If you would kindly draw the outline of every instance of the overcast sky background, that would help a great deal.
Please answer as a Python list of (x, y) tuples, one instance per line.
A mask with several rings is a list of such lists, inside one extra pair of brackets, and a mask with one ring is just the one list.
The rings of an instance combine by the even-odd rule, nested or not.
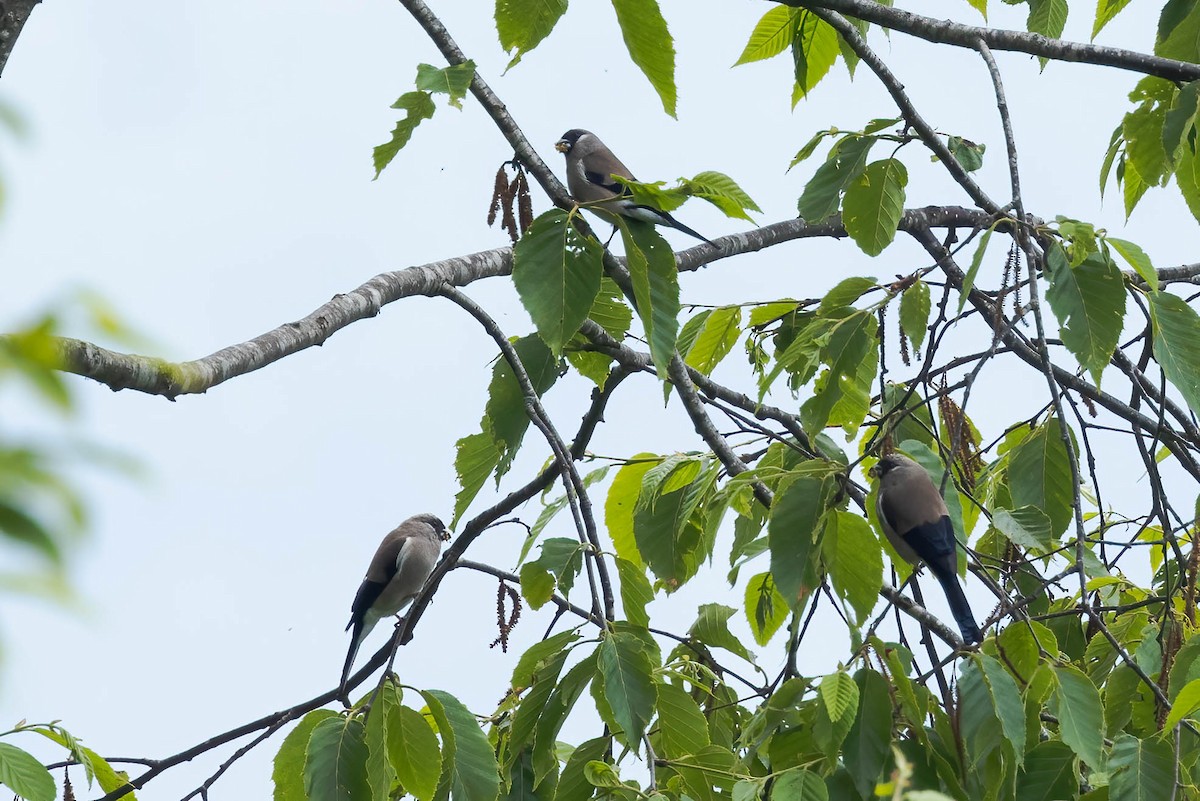
[[(372, 183), (371, 148), (387, 139), (398, 114), (387, 106), (412, 87), (418, 62), (445, 63), (398, 3), (256, 2), (163, 3), (152, 1), (58, 2), (37, 6), (0, 81), (0, 100), (17, 108), (32, 130), (27, 142), (0, 139), (0, 164), (9, 201), (0, 220), (0, 328), (12, 328), (86, 287), (111, 301), (127, 324), (151, 340), (143, 350), (173, 360), (197, 358), (292, 320), (381, 272), (508, 244), (507, 235), (484, 224), (495, 169), (512, 151), (471, 99), (460, 113), (443, 103), (379, 180)], [(0, 599), (0, 721), (57, 719), (104, 755), (160, 757), (333, 687), (344, 655), (349, 604), (380, 536), (410, 514), (430, 510), (450, 520), (455, 490), (454, 442), (477, 429), (495, 348), (476, 325), (446, 301), (414, 297), (339, 333), (326, 344), (177, 403), (71, 378), (81, 408), (65, 436), (113, 447), (144, 465), (144, 479), (82, 470), (93, 518), (90, 535), (70, 557), (77, 609), (9, 596)], [(849, 130), (897, 111), (867, 69), (852, 83), (841, 65), (792, 112), (790, 58), (730, 69), (767, 3), (661, 0), (678, 52), (679, 120), (667, 118), (650, 86), (629, 62), (608, 4), (576, 2), (552, 36), (506, 75), (488, 4), (435, 2), (434, 9), (560, 177), (553, 141), (572, 126), (597, 132), (643, 180), (671, 179), (713, 168), (731, 175), (760, 203), (763, 224), (795, 216), (795, 200), (819, 160), (784, 174), (791, 157), (815, 131), (833, 125)], [(1079, 216), (1143, 245), (1160, 268), (1195, 260), (1196, 227), (1174, 189), (1150, 192), (1127, 227), (1117, 192), (1102, 207), (1095, 173), (1136, 74), (1057, 63), (1041, 75), (1033, 58), (998, 52), (1021, 151), (1026, 206), (1033, 214)], [(494, 631), (494, 580), (461, 571), (450, 576), (397, 665), (406, 684), (448, 689), (479, 713), (493, 710), (515, 657), (488, 650)], [(684, 302), (712, 303), (816, 296), (851, 274), (885, 278), (926, 265), (928, 258), (902, 238), (875, 261), (848, 242), (798, 242), (714, 264), (682, 279)], [(871, 37), (933, 126), (989, 145), (981, 181), (994, 198), (1008, 198), (1002, 139), (986, 70), (977, 55), (873, 31)], [(624, 386), (591, 450), (611, 456), (701, 448), (676, 400), (664, 413), (657, 384), (639, 377)], [(1021, 372), (987, 378), (982, 391), (970, 410), (989, 440), (1043, 388)], [(970, 202), (914, 145), (903, 152), (911, 176), (907, 206)], [(653, 611), (682, 630), (700, 601), (741, 596), (724, 585), (725, 550), (718, 546), (716, 569)], [(277, 737), (229, 770), (212, 797), (266, 798)], [(6, 436), (52, 436), (62, 425), (9, 387), (0, 423)], [(469, 287), (511, 335), (532, 330), (509, 281), (501, 278)], [(214, 770), (229, 749), (156, 778), (141, 797), (179, 799)], [(1111, 25), (1099, 41), (1150, 50), (1155, 16), (1141, 3)], [(546, 400), (561, 431), (574, 431), (591, 385), (563, 380)], [(821, 617), (823, 652), (802, 654), (804, 671), (827, 671), (847, 656), (844, 627), (829, 614)], [(471, 557), (512, 568), (522, 531), (510, 525), (481, 539)], [(703, 204), (688, 204), (677, 216), (710, 237), (745, 228)], [(547, 455), (534, 432), (505, 489), (523, 482)], [(965, 3), (924, 3), (922, 12), (981, 23)], [(539, 637), (550, 616), (525, 612), (516, 647)], [(1066, 36), (1086, 40), (1092, 11), (1077, 3)], [(993, 25), (1023, 27), (1022, 12), (994, 3)], [(759, 650), (768, 672), (779, 670), (781, 645)], [(16, 743), (50, 759), (58, 754), (27, 738)], [(980, 618), (991, 606), (972, 582)], [(383, 625), (363, 653), (383, 642)], [(940, 595), (931, 607), (949, 620)], [(549, 206), (535, 190), (535, 211)]]

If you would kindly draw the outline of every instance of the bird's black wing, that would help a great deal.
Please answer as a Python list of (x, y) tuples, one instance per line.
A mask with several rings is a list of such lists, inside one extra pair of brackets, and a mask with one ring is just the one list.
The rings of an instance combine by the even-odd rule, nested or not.
[(349, 630), (356, 624), (361, 625), (366, 613), (372, 606), (382, 593), (387, 584), (364, 579), (358, 590), (352, 605), (351, 619), (345, 630)]
[(631, 190), (626, 186), (619, 183), (613, 180), (611, 174), (605, 174), (584, 170), (584, 176), (588, 182), (605, 189), (619, 196), (627, 196), (631, 194)]

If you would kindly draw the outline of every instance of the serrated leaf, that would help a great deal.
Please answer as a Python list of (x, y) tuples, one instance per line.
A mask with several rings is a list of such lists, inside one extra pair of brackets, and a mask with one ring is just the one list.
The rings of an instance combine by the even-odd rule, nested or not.
[(1175, 752), (1170, 740), (1152, 737), (1142, 740), (1124, 733), (1115, 738), (1107, 768), (1110, 772), (1109, 797), (1113, 801), (1149, 801), (1170, 798), (1176, 790), (1176, 761)]
[(888, 755), (891, 741), (892, 717), (892, 704), (887, 682), (881, 674), (869, 669), (860, 669), (854, 677), (860, 692), (860, 701), (856, 717), (843, 746), (843, 759), (853, 778), (854, 784), (863, 798), (870, 798), (880, 777)]
[(998, 660), (985, 654), (976, 654), (964, 666), (959, 685), (960, 711), (964, 736), (972, 745), (970, 752), (975, 764), (981, 764), (991, 748), (999, 744), (1002, 738), (1007, 740), (1019, 764), (1025, 750), (1026, 735), (1024, 705), (1015, 681)]
[(1057, 683), (1050, 710), (1059, 718), (1059, 729), (1061, 738), (1089, 767), (1102, 766), (1102, 743), (1104, 731), (1103, 710), (1098, 690), (1089, 678), (1074, 667), (1057, 665), (1053, 668)]
[(711, 743), (707, 722), (696, 701), (682, 687), (662, 681), (657, 686), (658, 731), (661, 751), (669, 759), (675, 759), (688, 755), (696, 754)]
[(448, 66), (444, 68), (438, 68), (428, 64), (419, 64), (415, 85), (417, 89), (434, 93), (443, 93), (448, 95), (450, 105), (462, 109), (461, 101), (465, 96), (474, 77), (476, 65), (473, 61), (468, 60), (461, 63)]
[(838, 141), (823, 164), (819, 167), (805, 187), (798, 203), (800, 216), (810, 223), (819, 222), (836, 213), (840, 205), (842, 194), (850, 183), (857, 179), (865, 167), (869, 152), (876, 140), (874, 136), (860, 136), (853, 133)]
[(908, 181), (907, 170), (899, 159), (891, 158), (871, 163), (846, 189), (843, 205), (843, 223), (848, 233), (866, 254), (872, 256), (877, 255), (893, 241), (904, 207), (905, 195), (904, 188)]
[(809, 93), (831, 69), (840, 53), (837, 32), (833, 27), (811, 12), (802, 15), (799, 28), (791, 43), (796, 81), (792, 101), (792, 106)]
[(1200, 317), (1185, 301), (1170, 293), (1161, 291), (1149, 293), (1151, 317), (1153, 325), (1154, 345), (1154, 355), (1169, 381), (1177, 388), (1193, 412), (1200, 412)]
[(634, 532), (634, 515), (637, 508), (645, 474), (658, 463), (658, 456), (648, 453), (639, 453), (630, 459), (617, 473), (606, 497), (605, 504), (605, 524), (619, 557), (629, 561), (639, 567), (644, 567), (644, 561), (637, 548)]
[(567, 213), (558, 208), (538, 216), (513, 248), (513, 281), (522, 302), (537, 328), (539, 335), (555, 355), (559, 354), (587, 317), (599, 293), (603, 268), (603, 248), (596, 240), (580, 233), (569, 220)]
[(376, 179), (411, 138), (413, 132), (420, 122), (433, 116), (435, 109), (431, 96), (427, 92), (416, 91), (403, 94), (391, 107), (397, 109), (402, 109), (407, 112), (405, 117), (397, 122), (389, 141), (374, 148), (373, 159)]
[[(1037, 33), (1053, 39), (1059, 39), (1064, 31), (1068, 13), (1068, 5), (1066, 0), (1028, 0), (1030, 9), (1027, 19), (1027, 29), (1032, 33)], [(1045, 58), (1039, 58), (1043, 69), (1049, 60)]]
[(752, 663), (754, 658), (745, 647), (733, 634), (728, 627), (728, 620), (738, 611), (732, 607), (714, 603), (700, 605), (697, 619), (692, 625), (688, 632), (690, 636), (711, 647), (723, 648)]
[(761, 646), (766, 645), (787, 619), (790, 610), (787, 601), (777, 590), (771, 572), (763, 572), (752, 577), (748, 582), (745, 594), (745, 608), (746, 616), (756, 643)]
[(1105, 240), (1124, 260), (1132, 266), (1137, 273), (1147, 284), (1151, 290), (1157, 291), (1159, 287), (1158, 275), (1149, 257), (1141, 247), (1130, 241), (1109, 236)]
[(704, 171), (689, 179), (683, 179), (680, 184), (692, 196), (706, 200), (716, 206), (727, 216), (753, 222), (746, 211), (761, 212), (761, 209), (743, 189), (730, 177), (722, 173), (714, 171)]
[[(730, 353), (740, 337), (741, 331), (741, 309), (737, 306), (728, 306), (712, 310), (706, 317), (692, 344), (686, 351), (685, 362), (703, 374), (710, 375), (717, 365)], [(685, 352), (681, 347), (681, 353)]]
[[(674, 355), (678, 329), (679, 297), (678, 275), (673, 251), (650, 223), (620, 218), (619, 222), (627, 256), (627, 261), (638, 311), (650, 345), (650, 351), (659, 377), (665, 380), (670, 360)], [(620, 0), (627, 3), (634, 0)]]
[(1104, 369), (1109, 362), (1122, 332), (1126, 296), (1123, 277), (1113, 262), (1101, 253), (1092, 253), (1077, 267), (1070, 266), (1062, 248), (1056, 244), (1046, 251), (1046, 273), (1050, 282), (1046, 297), (1059, 323), (1062, 342), (1090, 374), (1098, 386)]
[(532, 762), (535, 776), (535, 786), (540, 784), (559, 766), (556, 751), (557, 738), (565, 720), (584, 689), (591, 680), (595, 672), (595, 656), (594, 651), (566, 672), (548, 698), (538, 719), (535, 732)]
[(618, 631), (611, 632), (603, 639), (597, 652), (596, 676), (602, 683), (605, 697), (609, 704), (614, 718), (624, 734), (626, 743), (635, 750), (653, 714), (658, 694), (651, 674), (655, 668), (641, 640), (630, 634)]
[(929, 286), (923, 281), (918, 279), (903, 292), (900, 301), (899, 317), (901, 329), (908, 338), (916, 350), (922, 346), (927, 333), (929, 316), (931, 309), (931, 302)]
[(1074, 752), (1062, 742), (1051, 740), (1037, 744), (1027, 752), (1021, 771), (1018, 775), (1016, 797), (1025, 801), (1054, 801), (1058, 799), (1075, 797), (1079, 789), (1080, 779)]
[(307, 744), (304, 768), (304, 786), (306, 798), (312, 801), (351, 801), (372, 796), (367, 777), (368, 749), (365, 740), (365, 731), (361, 720), (338, 717), (322, 720), (313, 730)]
[(1097, 0), (1097, 6), (1095, 18), (1091, 34), (1091, 39), (1094, 40), (1101, 30), (1122, 10), (1126, 7), (1131, 0)]
[(1139, 177), (1149, 185), (1157, 185), (1162, 179), (1169, 159), (1163, 145), (1163, 131), (1167, 110), (1164, 105), (1144, 103), (1133, 111), (1126, 114), (1122, 123), (1126, 162), (1135, 168)]
[[(815, 394), (801, 405), (801, 421), (806, 431), (815, 436), (828, 425), (840, 425), (854, 428), (862, 422), (868, 412), (870, 392), (877, 365), (876, 335), (878, 324), (875, 314), (865, 311), (853, 311), (834, 323), (832, 331), (820, 352), (822, 361), (826, 366), (813, 388)], [(854, 414), (834, 414), (843, 400), (856, 400), (853, 406)], [(848, 411), (844, 405), (839, 411)]]
[(274, 801), (307, 801), (304, 782), (306, 757), (308, 744), (314, 730), (319, 724), (330, 718), (339, 717), (333, 710), (318, 709), (306, 714), (284, 739), (273, 761), (272, 777), (274, 784)]
[(1200, 708), (1200, 679), (1196, 679), (1189, 682), (1181, 688), (1172, 703), (1169, 713), (1163, 726), (1163, 731), (1170, 731), (1183, 719)]
[(971, 263), (964, 277), (956, 313), (961, 314), (967, 302), (970, 293), (973, 288), (993, 231), (991, 227), (982, 233)]
[(488, 478), (500, 463), (500, 454), (492, 434), (485, 432), (480, 432), (459, 439), (456, 444), (455, 470), (461, 488), (455, 497), (455, 506), (452, 527), (457, 524)]
[(642, 71), (658, 94), (665, 111), (672, 117), (676, 117), (675, 51), (672, 37), (656, 0), (612, 0), (625, 43), (632, 60)]
[(1016, 545), (1027, 549), (1036, 554), (1043, 554), (1056, 547), (1057, 542), (1052, 531), (1051, 519), (1039, 508), (1030, 504), (1013, 510), (997, 508), (993, 511), (992, 524), (999, 532)]
[[(507, 360), (500, 357), (493, 367), (484, 417), (485, 431), (490, 430), (500, 455), (496, 473), (497, 481), (508, 471), (530, 423), (524, 392)], [(538, 335), (526, 335), (513, 341), (513, 347), (536, 393), (541, 396), (553, 386), (559, 376), (559, 361)]]
[(883, 560), (881, 548), (868, 522), (862, 516), (835, 509), (827, 518), (822, 547), (833, 588), (836, 594), (850, 605), (854, 612), (856, 625), (861, 626), (876, 604), (882, 583)]
[(446, 767), (442, 781), (449, 781), (450, 790), (455, 801), (495, 801), (498, 796), (500, 784), (498, 767), (493, 749), (475, 717), (453, 696), (441, 690), (426, 690), (421, 692), (445, 742), (450, 737), (453, 742), (453, 762), (443, 754), (443, 761)]
[(387, 736), (386, 740), (388, 761), (406, 792), (420, 801), (431, 801), (435, 794), (442, 767), (442, 756), (435, 733), (426, 718), (420, 712), (398, 703), (398, 697), (395, 702), (389, 701), (384, 706), (387, 724)]
[(778, 587), (779, 592), (791, 607), (799, 609), (818, 582), (816, 568), (821, 522), (831, 495), (830, 482), (815, 477), (805, 476), (792, 482), (775, 497), (768, 522), (768, 536), (771, 552), (771, 573)]
[(864, 294), (879, 285), (874, 277), (854, 276), (842, 280), (836, 285), (821, 299), (820, 310), (823, 312), (840, 307), (852, 305), (856, 301)]
[(774, 57), (788, 49), (798, 32), (800, 15), (804, 12), (800, 9), (779, 5), (773, 7), (762, 16), (751, 33), (746, 45), (734, 66)]
[(947, 142), (947, 147), (954, 158), (966, 172), (975, 172), (983, 167), (983, 158), (987, 145), (974, 143), (959, 136), (949, 136)]
[(510, 69), (518, 63), (524, 54), (529, 52), (548, 36), (567, 9), (568, 0), (497, 0), (495, 8), (495, 19), (501, 47), (513, 57), (506, 68)]
[(854, 713), (857, 709), (859, 697), (859, 689), (853, 678), (842, 669), (826, 675), (822, 680), (819, 686), (819, 694), (829, 719), (835, 722), (839, 721), (849, 714)]
[(0, 743), (0, 783), (28, 801), (54, 801), (57, 795), (55, 780), (48, 770), (35, 758), (27, 752), (8, 743)]
[(645, 567), (619, 557), (616, 560), (620, 585), (620, 593), (624, 614), (630, 624), (644, 628), (649, 626), (649, 616), (645, 608), (654, 598), (653, 590), (645, 574)]
[(1154, 52), (1157, 56), (1195, 63), (1200, 60), (1200, 4), (1193, 2), (1169, 2), (1164, 5), (1159, 18), (1159, 24)]
[(1060, 536), (1071, 521), (1073, 491), (1068, 453), (1061, 438), (1059, 421), (1052, 419), (1032, 433), (1013, 450), (1008, 471), (1012, 501), (1017, 506), (1033, 506), (1042, 510), (1051, 521), (1053, 536)]
[(792, 768), (785, 771), (776, 777), (772, 786), (770, 797), (770, 801), (828, 801), (829, 795), (825, 782), (818, 773), (802, 768)]

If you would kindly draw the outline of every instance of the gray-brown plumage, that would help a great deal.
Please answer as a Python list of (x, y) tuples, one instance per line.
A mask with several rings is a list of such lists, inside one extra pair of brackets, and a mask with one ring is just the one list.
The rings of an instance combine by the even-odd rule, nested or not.
[(554, 147), (566, 157), (568, 188), (574, 200), (608, 221), (615, 224), (614, 215), (672, 227), (703, 241), (715, 248), (719, 247), (694, 230), (681, 223), (666, 212), (634, 201), (628, 188), (614, 180), (614, 176), (628, 180), (636, 180), (629, 169), (592, 133), (581, 129), (573, 129), (566, 132)]
[(914, 566), (923, 561), (940, 583), (964, 641), (968, 644), (982, 642), (983, 637), (957, 577), (957, 545), (945, 502), (924, 467), (902, 454), (893, 453), (882, 457), (869, 473), (880, 480), (876, 506), (877, 515), (886, 537), (900, 556)]
[(352, 631), (352, 641), (345, 662), (340, 686), (344, 689), (355, 657), (362, 642), (380, 619), (397, 614), (411, 603), (420, 592), (438, 560), (447, 527), (434, 514), (420, 514), (406, 520), (384, 538), (372, 559), (352, 605), (351, 617), (346, 629)]

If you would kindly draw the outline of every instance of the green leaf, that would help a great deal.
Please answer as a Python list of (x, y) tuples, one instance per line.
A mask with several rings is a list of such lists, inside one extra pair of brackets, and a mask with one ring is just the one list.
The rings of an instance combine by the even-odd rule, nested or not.
[(619, 222), (624, 242), (638, 312), (650, 344), (650, 351), (659, 377), (665, 379), (670, 361), (675, 353), (676, 336), (678, 331), (679, 295), (678, 275), (673, 251), (651, 223), (620, 218)]
[(1175, 791), (1176, 762), (1174, 750), (1170, 741), (1152, 737), (1142, 740), (1124, 733), (1115, 738), (1107, 768), (1110, 773), (1109, 794), (1110, 801), (1147, 801), (1170, 798)]
[(556, 742), (564, 722), (577, 700), (596, 672), (596, 661), (594, 651), (567, 671), (544, 704), (535, 729), (533, 753), (533, 764), (535, 775), (535, 784), (539, 784), (557, 768)]
[(601, 760), (609, 745), (610, 737), (598, 737), (580, 744), (567, 759), (561, 773), (554, 801), (589, 801), (594, 794), (594, 787), (586, 778), (584, 770), (589, 762)]
[(625, 742), (635, 750), (654, 712), (657, 696), (657, 690), (652, 675), (654, 667), (642, 640), (628, 633), (617, 631), (606, 635), (598, 649), (596, 679), (602, 683), (603, 693), (611, 708), (613, 716), (625, 735)]
[(992, 523), (997, 530), (1016, 545), (1030, 550), (1035, 554), (1042, 554), (1056, 548), (1057, 542), (1051, 528), (1051, 520), (1043, 511), (1035, 506), (1028, 505), (1012, 510), (997, 507), (993, 512)]
[(307, 745), (304, 769), (304, 786), (307, 799), (311, 801), (353, 801), (372, 797), (367, 777), (367, 766), (368, 751), (363, 723), (355, 718), (338, 717), (322, 720), (313, 730)]
[(1163, 291), (1149, 293), (1154, 340), (1154, 355), (1169, 381), (1176, 387), (1193, 412), (1200, 411), (1200, 317), (1183, 299)]
[(1132, 266), (1137, 273), (1147, 284), (1151, 290), (1157, 291), (1159, 287), (1158, 275), (1149, 257), (1141, 247), (1130, 241), (1109, 236), (1104, 240), (1128, 263)]
[(272, 778), (274, 783), (274, 793), (273, 797), (275, 801), (307, 801), (304, 782), (306, 757), (309, 741), (316, 727), (325, 720), (340, 717), (332, 710), (318, 709), (306, 714), (299, 723), (283, 740), (273, 762)]
[(548, 36), (567, 9), (569, 0), (496, 0), (495, 17), (497, 31), (502, 48), (513, 57), (506, 68), (510, 69), (518, 63), (524, 54), (529, 52)]
[(1186, 136), (1189, 142), (1189, 152), (1191, 139), (1197, 122), (1197, 112), (1200, 108), (1200, 80), (1193, 80), (1182, 87), (1175, 93), (1164, 119), (1162, 129), (1162, 146), (1168, 167), (1174, 165), (1177, 153)]
[(1183, 719), (1200, 708), (1200, 679), (1196, 679), (1189, 682), (1179, 690), (1171, 706), (1170, 711), (1163, 726), (1163, 731), (1170, 731)]
[[(1068, 7), (1067, 0), (1029, 0), (1029, 13), (1027, 19), (1027, 28), (1030, 32), (1041, 34), (1052, 39), (1060, 38), (1064, 29), (1068, 14)], [(1045, 58), (1039, 58), (1043, 69), (1049, 60)]]
[(605, 502), (605, 524), (619, 557), (629, 561), (639, 567), (644, 567), (643, 559), (637, 548), (634, 533), (634, 515), (642, 488), (642, 482), (645, 475), (657, 462), (658, 456), (644, 452), (631, 457), (630, 461), (621, 467), (609, 489)]
[[(974, 740), (979, 741), (978, 729), (983, 728), (995, 729), (995, 724), (999, 723), (998, 731), (1009, 743), (1019, 765), (1025, 751), (1026, 735), (1023, 701), (1015, 680), (1000, 661), (990, 656), (980, 653), (975, 655), (964, 667), (959, 686), (962, 708), (963, 730), (974, 729)], [(982, 749), (973, 749), (972, 757), (978, 765), (983, 755)]]
[(1111, 358), (1122, 331), (1126, 297), (1123, 276), (1111, 259), (1099, 253), (1090, 254), (1078, 267), (1071, 267), (1061, 246), (1054, 244), (1046, 253), (1046, 273), (1050, 280), (1046, 298), (1060, 323), (1063, 343), (1085, 369), (1091, 373), (1094, 382), (1099, 385), (1102, 373)]
[(1071, 521), (1073, 492), (1069, 456), (1061, 436), (1060, 423), (1052, 418), (1024, 439), (1012, 452), (1008, 472), (1012, 501), (1018, 508), (1027, 505), (1039, 508), (1049, 517), (1052, 525), (1052, 534), (1056, 537), (1064, 532)]
[(1125, 141), (1125, 155), (1127, 167), (1132, 165), (1141, 179), (1149, 185), (1158, 185), (1163, 178), (1168, 164), (1168, 155), (1163, 144), (1163, 131), (1167, 110), (1166, 105), (1144, 103), (1124, 116), (1122, 125), (1123, 137)]
[(968, 300), (970, 293), (973, 288), (993, 231), (992, 227), (988, 228), (981, 236), (977, 247), (963, 281), (956, 314), (961, 314)]
[(878, 283), (874, 277), (856, 276), (844, 279), (835, 286), (821, 299), (820, 308), (822, 313), (845, 306), (850, 306), (864, 294), (877, 287)]
[(486, 432), (480, 432), (459, 439), (456, 444), (455, 470), (461, 488), (455, 497), (454, 517), (451, 526), (456, 525), (484, 484), (500, 462), (500, 452), (492, 435)]
[(521, 300), (533, 321), (541, 338), (555, 355), (559, 354), (587, 317), (599, 292), (603, 266), (603, 248), (596, 240), (581, 234), (569, 220), (567, 213), (558, 208), (538, 216), (513, 248), (513, 280)]
[(455, 801), (496, 801), (500, 785), (498, 767), (492, 747), (475, 718), (454, 696), (439, 690), (421, 691), (445, 743), (449, 739), (453, 744), (452, 757), (442, 756), (448, 772), (441, 781), (449, 781), (452, 795)]
[(554, 664), (558, 656), (579, 639), (580, 635), (573, 629), (549, 637), (529, 647), (520, 657), (511, 677), (511, 686), (515, 692), (520, 692), (532, 685), (537, 677), (550, 665)]
[(442, 766), (442, 756), (436, 736), (425, 716), (413, 709), (399, 704), (389, 704), (385, 706), (387, 718), (387, 751), (389, 763), (407, 793), (420, 801), (430, 801), (434, 798)]
[(890, 749), (892, 729), (892, 703), (887, 680), (879, 673), (865, 668), (858, 671), (854, 678), (860, 689), (860, 701), (857, 715), (844, 744), (843, 759), (853, 778), (855, 787), (863, 798), (870, 798), (884, 767)]
[(616, 560), (618, 572), (622, 605), (626, 619), (633, 625), (645, 628), (649, 626), (649, 616), (645, 608), (654, 598), (653, 590), (645, 574), (645, 567), (619, 557)]
[(908, 180), (907, 172), (902, 162), (894, 158), (872, 162), (846, 189), (843, 205), (843, 222), (847, 232), (867, 255), (876, 256), (893, 241), (904, 208), (905, 194), (904, 189)]
[(411, 138), (413, 132), (420, 122), (433, 116), (435, 109), (431, 96), (427, 92), (415, 91), (403, 95), (390, 107), (407, 111), (405, 118), (398, 121), (389, 141), (374, 148), (373, 157), (376, 179)]
[[(485, 430), (489, 427), (500, 455), (499, 463), (496, 470), (497, 480), (508, 471), (530, 422), (524, 393), (507, 359), (499, 358), (493, 368), (484, 417)], [(537, 335), (527, 335), (513, 341), (513, 346), (536, 393), (541, 396), (552, 387), (559, 375), (559, 361)]]
[(793, 93), (792, 106), (809, 93), (831, 69), (840, 53), (837, 32), (833, 27), (810, 12), (802, 15), (798, 31), (791, 42), (796, 82)]
[(900, 302), (899, 317), (901, 329), (911, 342), (914, 349), (920, 349), (927, 333), (931, 302), (929, 286), (923, 281), (918, 279), (902, 293)]
[(799, 610), (808, 594), (818, 585), (816, 566), (822, 518), (828, 506), (831, 493), (830, 482), (816, 477), (804, 476), (794, 481), (776, 495), (768, 522), (768, 536), (771, 552), (771, 572), (780, 593), (790, 606)]
[(705, 317), (703, 325), (694, 342), (686, 352), (685, 362), (703, 374), (710, 375), (717, 365), (730, 353), (740, 337), (741, 309), (737, 306), (728, 306), (715, 309)]
[(615, 339), (619, 341), (623, 339), (631, 326), (632, 318), (632, 311), (626, 303), (620, 289), (611, 278), (605, 277), (601, 281), (601, 286), (588, 317), (602, 327)]
[(718, 208), (729, 217), (753, 222), (746, 210), (762, 213), (761, 209), (733, 179), (722, 173), (714, 171), (703, 171), (692, 178), (681, 180), (682, 187), (692, 196), (705, 200)]
[(826, 160), (816, 171), (804, 189), (798, 204), (799, 214), (810, 223), (820, 222), (837, 212), (843, 192), (864, 170), (869, 152), (876, 139), (872, 136), (860, 136), (851, 134), (838, 141), (831, 150)]
[(789, 612), (788, 602), (777, 590), (771, 572), (763, 572), (752, 577), (748, 582), (745, 595), (745, 612), (756, 643), (761, 646), (766, 645), (787, 619)]
[(612, 0), (625, 43), (632, 61), (640, 68), (658, 94), (665, 110), (672, 117), (676, 117), (675, 51), (672, 37), (656, 0)]
[(753, 662), (753, 656), (728, 628), (728, 620), (737, 612), (735, 608), (716, 603), (700, 604), (697, 619), (688, 631), (689, 636), (711, 647), (724, 648), (749, 662)]
[(815, 436), (828, 425), (841, 425), (848, 428), (848, 435), (862, 422), (869, 410), (870, 393), (877, 366), (876, 336), (878, 325), (875, 314), (865, 311), (853, 311), (835, 322), (827, 341), (821, 349), (821, 360), (827, 367), (818, 378), (814, 386), (814, 394), (801, 407), (801, 421), (806, 431)]
[(554, 576), (542, 565), (536, 562), (530, 562), (522, 566), (519, 573), (521, 588), (521, 594), (534, 610), (540, 609), (552, 598), (555, 585)]
[(826, 518), (822, 547), (834, 591), (840, 598), (849, 603), (855, 614), (855, 625), (861, 626), (876, 604), (882, 583), (883, 560), (881, 547), (868, 522), (862, 516), (834, 509)]
[(1095, 19), (1091, 35), (1093, 41), (1099, 33), (1131, 0), (1097, 0), (1097, 6)]
[(802, 13), (801, 9), (777, 5), (766, 12), (755, 26), (741, 55), (733, 66), (744, 64), (773, 57), (783, 52), (790, 47), (799, 29), (799, 21)]
[(462, 109), (461, 101), (466, 94), (474, 77), (476, 66), (473, 61), (468, 60), (459, 64), (451, 65), (444, 68), (438, 68), (428, 64), (419, 64), (415, 85), (417, 89), (433, 93), (443, 93), (449, 96), (448, 102), (456, 108)]
[(947, 142), (948, 149), (954, 158), (966, 172), (975, 172), (983, 167), (983, 158), (987, 145), (974, 143), (959, 136), (949, 136)]
[(850, 675), (843, 670), (839, 670), (826, 675), (822, 680), (819, 686), (819, 695), (830, 721), (837, 722), (857, 711), (859, 699), (859, 692), (858, 685)]
[(828, 801), (829, 797), (825, 782), (818, 773), (802, 768), (791, 768), (776, 777), (772, 786), (770, 797), (771, 801)]
[[(648, 493), (644, 487), (634, 519), (634, 532), (639, 551), (656, 577), (672, 592), (695, 575), (701, 563), (711, 552), (712, 544), (700, 522), (693, 518), (693, 511), (710, 496), (715, 485), (716, 475), (715, 466), (684, 487), (659, 494)], [(669, 489), (664, 483), (662, 490)]]
[(670, 760), (697, 753), (710, 744), (710, 738), (707, 721), (696, 702), (682, 687), (662, 681), (657, 686), (658, 731), (661, 753)]
[(1165, 3), (1159, 22), (1158, 34), (1154, 51), (1155, 55), (1194, 63), (1200, 60), (1200, 5), (1191, 0)]
[[(503, 769), (506, 774), (522, 773), (518, 763), (523, 753), (529, 751), (528, 746), (536, 737), (536, 729), (542, 713), (556, 688), (556, 683), (568, 656), (568, 651), (560, 650), (538, 662), (535, 674), (530, 679), (531, 687), (521, 700), (508, 728), (507, 742), (503, 750), (506, 758)], [(530, 777), (534, 786), (538, 784), (531, 758), (530, 763)], [(514, 692), (521, 686), (514, 684)]]
[(1078, 794), (1080, 779), (1074, 752), (1062, 742), (1050, 740), (1036, 744), (1026, 755), (1021, 771), (1018, 775), (1016, 797), (1022, 801), (1055, 801), (1066, 798), (1074, 798)]
[(1102, 766), (1102, 743), (1104, 731), (1103, 710), (1098, 690), (1089, 678), (1076, 668), (1069, 666), (1056, 665), (1053, 669), (1058, 684), (1052, 697), (1051, 712), (1059, 718), (1059, 731), (1062, 740), (1090, 767)]
[(48, 770), (32, 755), (10, 744), (0, 742), (0, 783), (28, 801), (54, 801), (57, 795), (55, 780)]

